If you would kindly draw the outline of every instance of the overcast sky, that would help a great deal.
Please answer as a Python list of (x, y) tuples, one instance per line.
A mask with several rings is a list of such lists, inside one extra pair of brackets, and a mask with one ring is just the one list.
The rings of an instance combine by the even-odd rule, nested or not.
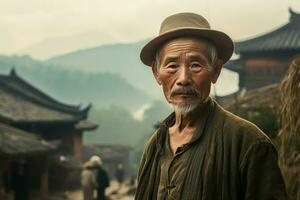
[[(300, 0), (294, 0), (203, 0), (104, 0), (0, 0), (0, 54), (10, 54), (28, 48), (45, 40), (58, 38), (71, 37), (75, 35), (83, 35), (99, 34), (99, 37), (94, 40), (95, 46), (105, 42), (109, 43), (138, 41), (152, 36), (157, 34), (161, 21), (168, 15), (178, 12), (196, 12), (206, 17), (214, 29), (222, 30), (228, 34), (235, 40), (245, 39), (270, 30), (275, 28), (287, 22), (289, 17), (288, 8), (290, 6), (296, 11), (300, 12)], [(101, 35), (106, 35), (105, 39), (101, 40)]]

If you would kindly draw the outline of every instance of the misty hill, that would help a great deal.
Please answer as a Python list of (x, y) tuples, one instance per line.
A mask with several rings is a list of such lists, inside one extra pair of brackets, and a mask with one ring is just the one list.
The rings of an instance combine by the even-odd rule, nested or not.
[(147, 41), (140, 41), (140, 42), (124, 44), (119, 44), (103, 45), (93, 48), (84, 49), (76, 51), (49, 59), (47, 63), (58, 64), (66, 69), (75, 69), (87, 72), (102, 72), (117, 73), (124, 77), (128, 82), (137, 87), (156, 97), (159, 97), (161, 92), (157, 86), (152, 75), (150, 68), (143, 65), (139, 59), (139, 54), (140, 50), (144, 45)]
[(143, 120), (135, 120), (129, 111), (121, 107), (117, 106), (112, 106), (107, 108), (95, 109), (92, 108), (90, 115), (90, 120), (100, 125), (98, 129), (89, 133), (84, 134), (84, 142), (89, 144), (93, 143), (118, 144), (124, 144), (129, 145), (133, 147), (138, 147), (138, 149), (142, 149), (146, 141), (154, 131), (154, 125), (161, 121), (171, 113), (171, 109), (165, 102), (159, 101), (154, 101), (149, 108), (145, 109)]
[(61, 69), (59, 66), (34, 60), (28, 56), (0, 56), (0, 73), (8, 73), (13, 68), (15, 68), (18, 74), (25, 79), (53, 97), (66, 102), (75, 104), (84, 103), (93, 103), (97, 107), (109, 106), (113, 104), (124, 107), (132, 111), (137, 109), (143, 105), (152, 101), (151, 97), (139, 89), (133, 86), (126, 80), (117, 74), (109, 73), (90, 73), (74, 70)]
[[(84, 49), (57, 56), (47, 60), (48, 63), (57, 64), (66, 69), (76, 69), (87, 72), (101, 72), (118, 73), (134, 86), (139, 88), (156, 98), (162, 99), (160, 88), (157, 85), (152, 75), (150, 68), (143, 65), (138, 57), (141, 49), (146, 43), (146, 41), (140, 41), (140, 42), (124, 44), (120, 44), (102, 45), (97, 47)], [(231, 72), (224, 68), (216, 85), (216, 89), (219, 95), (224, 95), (232, 93), (238, 90), (238, 77), (236, 73)]]
[(46, 59), (76, 50), (77, 49), (91, 47), (95, 46), (95, 44), (108, 44), (117, 39), (113, 34), (103, 31), (93, 30), (95, 31), (91, 31), (83, 32), (78, 34), (47, 38), (37, 43), (20, 50), (15, 53), (20, 54), (25, 54), (29, 55), (34, 58), (43, 60)]

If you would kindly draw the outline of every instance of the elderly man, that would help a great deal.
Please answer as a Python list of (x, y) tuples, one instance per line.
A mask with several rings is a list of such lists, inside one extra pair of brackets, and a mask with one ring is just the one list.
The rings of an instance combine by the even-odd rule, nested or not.
[(157, 82), (161, 86), (166, 99), (174, 108), (174, 112), (162, 122), (160, 126), (147, 143), (141, 161), (138, 177), (138, 185), (135, 200), (163, 200), (167, 199), (186, 200), (240, 200), (245, 199), (249, 200), (286, 199), (285, 187), (277, 161), (277, 152), (267, 136), (253, 124), (230, 113), (224, 109), (209, 97), (211, 83), (216, 83), (224, 63), (229, 60), (233, 52), (233, 42), (225, 33), (211, 29), (206, 19), (199, 15), (191, 13), (180, 13), (168, 17), (162, 23), (159, 36), (150, 41), (141, 51), (141, 59), (144, 64), (150, 66)]

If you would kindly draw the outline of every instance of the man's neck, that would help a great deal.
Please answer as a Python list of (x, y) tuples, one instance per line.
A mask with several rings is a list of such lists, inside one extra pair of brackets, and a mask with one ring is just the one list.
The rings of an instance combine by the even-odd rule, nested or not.
[(184, 129), (189, 128), (193, 128), (197, 127), (198, 122), (203, 118), (203, 114), (205, 107), (205, 103), (203, 103), (190, 112), (183, 114), (175, 111), (175, 124), (171, 127), (173, 130), (175, 129), (177, 133), (182, 133)]
[(173, 155), (177, 151), (178, 147), (179, 147), (190, 142), (194, 136), (200, 126), (201, 122), (205, 116), (205, 110), (207, 106), (205, 102), (197, 107), (192, 111), (186, 114), (183, 114), (175, 111), (175, 122), (173, 126), (169, 128), (169, 138), (170, 136), (169, 142)]

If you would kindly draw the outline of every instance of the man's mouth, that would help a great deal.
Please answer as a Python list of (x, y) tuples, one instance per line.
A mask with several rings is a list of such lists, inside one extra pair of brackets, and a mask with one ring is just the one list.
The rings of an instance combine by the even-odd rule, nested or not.
[(196, 97), (200, 96), (196, 89), (191, 86), (187, 86), (189, 87), (184, 87), (178, 88), (174, 90), (170, 93), (170, 97), (172, 97), (177, 96), (190, 98), (191, 97)]
[(176, 96), (189, 97), (196, 97), (199, 95), (196, 93), (175, 93), (171, 96)]

